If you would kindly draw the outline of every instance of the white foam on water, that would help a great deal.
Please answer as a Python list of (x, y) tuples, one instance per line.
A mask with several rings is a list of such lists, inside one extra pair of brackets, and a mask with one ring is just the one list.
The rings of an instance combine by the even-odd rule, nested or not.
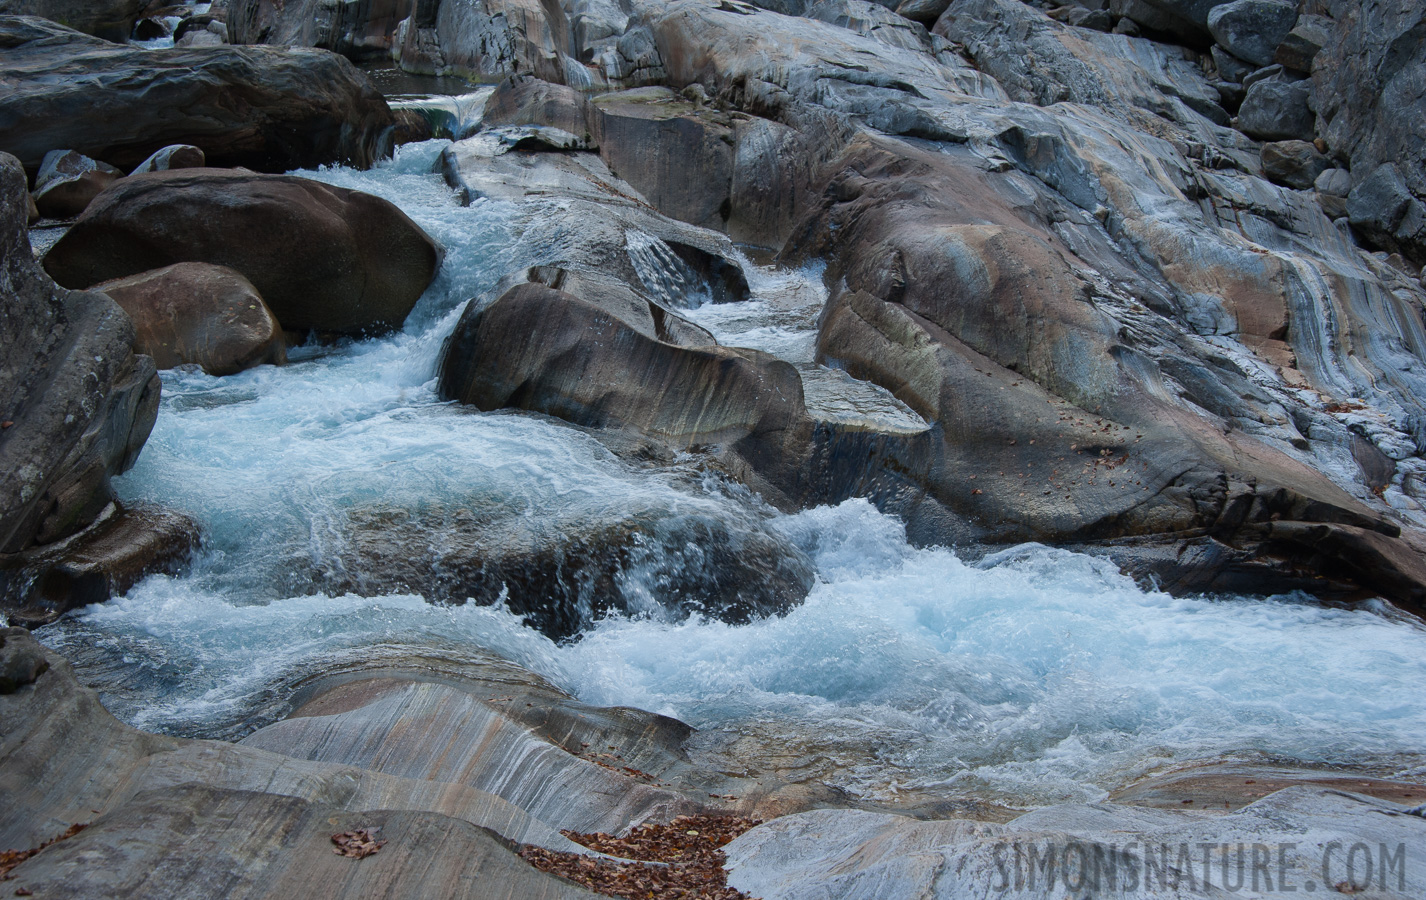
[[(120, 716), (144, 728), (232, 737), (282, 711), (280, 694), (298, 675), (381, 654), (494, 651), (555, 680), (588, 702), (636, 706), (676, 716), (712, 734), (748, 739), (744, 746), (806, 757), (832, 782), (867, 797), (893, 798), (902, 792), (994, 798), (1021, 804), (1092, 798), (1149, 771), (1198, 759), (1238, 756), (1422, 770), (1426, 731), (1426, 628), (1372, 611), (1332, 609), (1299, 600), (1183, 599), (1141, 589), (1101, 560), (1037, 546), (1017, 548), (971, 564), (949, 550), (910, 547), (899, 523), (860, 500), (773, 519), (773, 525), (813, 558), (819, 579), (806, 601), (786, 615), (737, 626), (702, 619), (608, 618), (576, 642), (557, 646), (500, 608), (431, 606), (418, 597), (293, 596), (301, 572), (329, 561), (341, 536), (331, 524), (354, 507), (462, 504), (532, 524), (698, 513), (736, 526), (773, 515), (734, 490), (621, 461), (585, 433), (536, 416), (479, 413), (437, 400), (433, 379), (437, 356), (463, 305), (542, 252), (512, 226), (520, 211), (487, 200), (462, 208), (432, 169), (443, 142), (402, 147), (394, 161), (366, 173), (334, 168), (307, 175), (391, 198), (447, 247), (444, 267), (401, 333), (384, 338), (295, 351), (293, 363), (216, 379), (191, 370), (166, 371), (160, 419), (135, 469), (116, 483), (123, 498), (159, 502), (199, 517), (206, 544), (186, 576), (148, 578), (122, 598), (83, 611), (40, 633), (45, 642), (74, 657)], [(756, 301), (697, 309), (702, 324), (763, 337), (766, 350), (805, 334), (803, 302)]]

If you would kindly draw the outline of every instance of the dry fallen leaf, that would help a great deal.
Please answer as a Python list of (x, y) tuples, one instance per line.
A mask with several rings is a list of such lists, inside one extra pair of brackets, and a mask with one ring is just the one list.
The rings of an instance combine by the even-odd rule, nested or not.
[(333, 853), (358, 860), (377, 853), (385, 844), (386, 840), (376, 840), (375, 835), (381, 828), (361, 828), (331, 835), (331, 842), (335, 845)]

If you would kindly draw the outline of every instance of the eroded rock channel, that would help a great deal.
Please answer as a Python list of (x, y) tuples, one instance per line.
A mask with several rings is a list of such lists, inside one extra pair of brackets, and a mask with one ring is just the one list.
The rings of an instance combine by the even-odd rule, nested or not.
[[(1298, 885), (1410, 898), (1426, 888), (1425, 842), (1426, 636), (1426, 205), (1423, 12), (1411, 3), (930, 0), (524, 2), (509, 0), (74, 5), (0, 0), (0, 286), (5, 304), (0, 435), (0, 603), (14, 626), (0, 633), (0, 833), (7, 888), (47, 897), (590, 896), (520, 858), (589, 852), (568, 838), (715, 814), (763, 821), (721, 848), (729, 892), (771, 898), (1004, 896), (1008, 848), (1055, 849), (1063, 879), (1149, 897), (1235, 894), (1228, 848), (1208, 862), (1154, 860), (1148, 847), (1271, 847), (1272, 882), (1256, 896)], [(1330, 870), (1332, 845), (1372, 849), (1371, 872)], [(358, 835), (364, 859), (333, 853), (333, 835)], [(1016, 896), (1059, 896), (1055, 884), (1020, 880)]]

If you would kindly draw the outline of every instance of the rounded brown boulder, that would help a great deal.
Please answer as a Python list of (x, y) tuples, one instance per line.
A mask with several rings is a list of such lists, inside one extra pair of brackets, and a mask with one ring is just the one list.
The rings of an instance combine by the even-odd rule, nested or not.
[(202, 262), (234, 268), (251, 282), (285, 329), (363, 336), (398, 329), (437, 271), (442, 255), (441, 247), (393, 204), (374, 196), (294, 176), (263, 175), (243, 170), (185, 169), (135, 175), (121, 181), (98, 196), (65, 236), (44, 256), (44, 268), (63, 286), (85, 287), (183, 262)]
[(127, 312), (135, 324), (135, 350), (151, 357), (161, 370), (183, 364), (198, 364), (211, 375), (228, 375), (265, 363), (282, 364), (286, 359), (284, 338), (281, 326), (249, 279), (231, 268), (203, 263), (182, 263), (93, 286), (94, 290), (108, 294)]

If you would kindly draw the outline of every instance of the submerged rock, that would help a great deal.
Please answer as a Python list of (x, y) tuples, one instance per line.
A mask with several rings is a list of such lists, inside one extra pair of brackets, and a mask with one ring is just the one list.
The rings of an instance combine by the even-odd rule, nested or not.
[(133, 352), (134, 330), (126, 314), (106, 295), (60, 289), (35, 263), (27, 237), (26, 176), (18, 160), (0, 152), (0, 298), (3, 302), (4, 339), (0, 343), (0, 508), (0, 553), (13, 553), (68, 537), (86, 528), (112, 501), (110, 479), (132, 466), (156, 419), (160, 386), (152, 361)]
[(199, 525), (181, 513), (145, 505), (124, 508), (116, 505), (96, 522), (69, 539), (15, 554), (0, 554), (0, 606), (6, 609), (12, 623), (33, 627), (53, 622), (68, 611), (124, 594), (142, 579), (154, 573), (175, 574), (185, 566), (199, 542)]
[(0, 33), (6, 89), (0, 96), (0, 144), (33, 171), (48, 151), (65, 147), (125, 170), (136, 167), (157, 150), (177, 142), (200, 146), (210, 164), (279, 171), (339, 162), (366, 167), (386, 153), (385, 134), (394, 122), (390, 109), (361, 72), (343, 58), (324, 51), (259, 48), (146, 49), (104, 42), (35, 17), (0, 16)]
[(85, 287), (182, 262), (198, 262), (232, 267), (249, 280), (286, 330), (370, 335), (399, 327), (434, 276), (442, 254), (440, 247), (394, 205), (377, 197), (299, 177), (261, 175), (240, 170), (186, 169), (131, 176), (101, 195), (44, 258), (45, 269), (61, 283)]
[(415, 592), (433, 602), (503, 604), (531, 626), (557, 641), (574, 637), (610, 612), (680, 619), (696, 614), (737, 624), (786, 611), (804, 599), (814, 580), (811, 562), (787, 540), (753, 522), (734, 524), (695, 516), (644, 514), (631, 510), (628, 518), (610, 524), (555, 520), (535, 526), (462, 510), (454, 512), (356, 511), (349, 518), (346, 546), (332, 570), (316, 584), (329, 595), (350, 592), (365, 596)]
[(257, 365), (285, 363), (285, 340), (281, 326), (253, 285), (242, 274), (230, 268), (202, 263), (178, 263), (171, 266), (97, 284), (92, 289), (109, 295), (128, 313), (136, 328), (136, 349), (152, 358), (160, 370), (193, 363), (213, 375), (229, 375)]

